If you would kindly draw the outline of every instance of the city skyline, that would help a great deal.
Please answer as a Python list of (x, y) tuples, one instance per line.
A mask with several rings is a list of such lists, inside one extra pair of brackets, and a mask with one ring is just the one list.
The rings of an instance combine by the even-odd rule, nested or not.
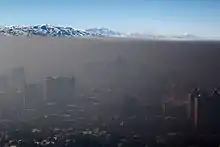
[(220, 2), (213, 0), (207, 1), (209, 0), (200, 1), (196, 0), (188, 1), (179, 0), (175, 1), (169, 0), (131, 0), (127, 1), (123, 0), (118, 1), (114, 0), (110, 1), (93, 0), (95, 1), (83, 0), (79, 1), (79, 0), (68, 1), (62, 2), (58, 0), (38, 1), (32, 1), (22, 0), (18, 1), (13, 0), (9, 1), (1, 1), (0, 11), (1, 21), (0, 25), (24, 25), (47, 24), (51, 24), (61, 26), (69, 26), (80, 29), (84, 29), (98, 27), (98, 28), (103, 27), (122, 32), (139, 32), (152, 34), (171, 35), (176, 35), (191, 34), (203, 37), (220, 37), (220, 31), (218, 28), (220, 21), (218, 16), (220, 12), (219, 8)]

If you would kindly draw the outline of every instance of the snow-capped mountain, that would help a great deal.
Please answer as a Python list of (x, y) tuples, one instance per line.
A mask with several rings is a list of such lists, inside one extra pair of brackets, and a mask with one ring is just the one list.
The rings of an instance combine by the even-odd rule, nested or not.
[(78, 37), (82, 36), (91, 37), (116, 37), (137, 38), (148, 39), (165, 40), (190, 40), (197, 40), (202, 38), (186, 33), (183, 35), (169, 36), (161, 35), (157, 35), (145, 33), (123, 33), (111, 30), (107, 28), (94, 28), (83, 30), (77, 29), (70, 27), (64, 27), (52, 25), (44, 24), (43, 25), (23, 26), (14, 25), (12, 26), (0, 26), (0, 35), (21, 36), (33, 36), (31, 35), (40, 36), (61, 37)]
[(106, 37), (120, 36), (120, 33), (104, 28), (98, 29), (92, 29), (84, 30), (76, 29), (69, 27), (65, 27), (55, 26), (46, 24), (44, 25), (25, 26), (6, 26), (0, 27), (0, 34), (6, 35), (23, 36), (35, 35), (39, 36), (43, 36), (62, 37), (69, 37), (86, 36), (103, 37), (107, 36)]

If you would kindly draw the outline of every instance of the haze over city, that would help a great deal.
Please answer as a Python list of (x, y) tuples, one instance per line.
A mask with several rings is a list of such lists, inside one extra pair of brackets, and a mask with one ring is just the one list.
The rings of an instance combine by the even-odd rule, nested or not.
[(219, 27), (220, 21), (220, 2), (212, 0), (120, 0), (71, 0), (62, 1), (56, 0), (39, 1), (17, 0), (1, 1), (0, 6), (0, 141), (0, 147), (220, 147), (220, 77), (220, 31)]

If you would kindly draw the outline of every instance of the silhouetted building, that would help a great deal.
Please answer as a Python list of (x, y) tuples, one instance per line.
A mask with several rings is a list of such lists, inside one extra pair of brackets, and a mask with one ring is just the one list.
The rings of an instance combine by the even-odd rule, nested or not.
[[(189, 120), (192, 122), (194, 122), (195, 118), (195, 108), (196, 110), (195, 105), (196, 100), (195, 100), (199, 95), (200, 94), (198, 89), (194, 89), (189, 95), (189, 108), (188, 113), (189, 111), (188, 116)], [(194, 125), (196, 125), (195, 123)]]
[(16, 109), (13, 111), (17, 111), (16, 113), (20, 113), (19, 111), (21, 111), (24, 107), (24, 103), (25, 101), (24, 96), (24, 92), (26, 80), (25, 74), (24, 67), (13, 68), (12, 70), (10, 78), (10, 82), (9, 87), (10, 87), (9, 96), (11, 107), (15, 107), (12, 109)]
[(220, 133), (220, 115), (218, 114), (220, 111), (219, 105), (220, 103), (220, 96), (216, 90), (212, 95), (209, 95), (204, 92), (199, 91), (197, 90), (192, 93), (190, 97), (190, 116), (189, 118), (194, 125), (195, 129), (199, 132), (206, 133)]
[(11, 88), (16, 89), (14, 90), (19, 90), (23, 91), (25, 86), (26, 79), (25, 76), (25, 72), (23, 67), (18, 67), (20, 68), (15, 68), (12, 70), (11, 79)]
[(14, 91), (11, 91), (9, 94), (9, 98), (8, 96), (9, 101), (9, 105), (11, 105), (7, 108), (12, 112), (13, 112), (14, 117), (20, 117), (21, 114), (24, 107), (24, 91), (18, 90)]
[(25, 87), (25, 108), (38, 108), (43, 102), (43, 86), (40, 84), (34, 83), (36, 84), (26, 84)]
[(7, 91), (9, 87), (8, 88), (9, 84), (8, 77), (6, 76), (0, 76), (0, 92), (6, 92)]
[(55, 102), (61, 104), (66, 104), (73, 101), (74, 93), (75, 80), (72, 76), (71, 78), (67, 77), (47, 77), (45, 80), (45, 90), (46, 102)]

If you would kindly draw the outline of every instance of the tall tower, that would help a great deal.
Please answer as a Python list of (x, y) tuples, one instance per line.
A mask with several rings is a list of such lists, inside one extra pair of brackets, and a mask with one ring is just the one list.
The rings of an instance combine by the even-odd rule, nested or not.
[(24, 108), (25, 104), (25, 95), (24, 93), (26, 80), (24, 67), (20, 67), (12, 69), (10, 81), (11, 81), (10, 83), (10, 87), (13, 100), (13, 103), (15, 104), (18, 114), (19, 112), (18, 116), (19, 116), (22, 109)]
[(197, 89), (194, 89), (191, 93), (190, 95), (189, 93), (189, 109), (188, 113), (189, 111), (188, 116), (189, 120), (193, 123), (194, 127), (197, 128), (198, 120), (198, 98), (200, 95), (200, 90), (196, 88)]
[(20, 91), (24, 90), (25, 84), (26, 83), (25, 74), (24, 67), (18, 67), (20, 68), (15, 68), (12, 70), (11, 79), (11, 87), (15, 90), (20, 90)]

